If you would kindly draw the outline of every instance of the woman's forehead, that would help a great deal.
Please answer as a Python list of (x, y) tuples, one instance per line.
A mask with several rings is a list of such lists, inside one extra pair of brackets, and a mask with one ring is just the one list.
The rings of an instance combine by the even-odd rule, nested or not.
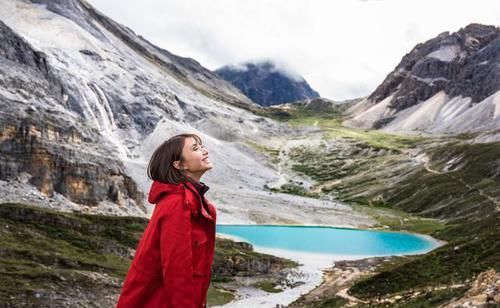
[(197, 144), (199, 144), (199, 142), (193, 137), (188, 137), (190, 138), (186, 138), (186, 144), (185, 142), (186, 147), (191, 147)]

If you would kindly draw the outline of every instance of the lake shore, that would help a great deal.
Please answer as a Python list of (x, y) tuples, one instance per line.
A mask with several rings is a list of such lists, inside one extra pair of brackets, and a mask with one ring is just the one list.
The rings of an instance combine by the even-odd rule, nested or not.
[[(303, 299), (318, 298), (322, 298), (321, 294), (326, 292), (324, 288), (332, 288), (338, 290), (345, 288), (346, 291), (351, 282), (362, 275), (369, 274), (375, 265), (386, 260), (390, 260), (391, 256), (344, 255), (338, 254), (331, 254), (311, 253), (264, 247), (253, 245), (256, 252), (269, 254), (293, 260), (299, 262), (301, 265), (287, 274), (287, 284), (295, 287), (282, 286), (282, 291), (278, 293), (271, 293), (263, 291), (253, 287), (245, 286), (236, 287), (236, 299), (228, 304), (219, 307), (247, 307), (251, 306), (268, 307), (275, 307), (281, 305), (289, 305)], [(427, 241), (431, 242), (432, 248), (421, 253), (426, 253), (444, 244), (445, 242), (426, 235), (411, 233), (423, 238)], [(218, 236), (232, 239), (238, 241), (248, 241), (240, 237), (218, 233)], [(352, 262), (348, 268), (345, 268), (345, 262)], [(338, 226), (321, 226), (326, 227), (340, 228)], [(374, 231), (382, 231), (377, 229), (371, 229)], [(383, 230), (387, 232), (393, 231)], [(342, 268), (338, 268), (341, 264)]]

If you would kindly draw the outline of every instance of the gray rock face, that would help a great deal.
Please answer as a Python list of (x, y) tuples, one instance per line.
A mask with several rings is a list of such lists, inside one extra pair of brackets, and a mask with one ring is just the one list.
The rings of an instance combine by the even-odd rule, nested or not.
[(369, 100), (377, 103), (393, 94), (389, 107), (397, 112), (412, 106), (431, 97), (442, 90), (451, 97), (459, 96), (470, 97), (472, 103), (480, 102), (500, 89), (500, 28), (493, 26), (488, 26), (477, 24), (471, 24), (455, 33), (445, 32), (426, 42), (419, 44), (412, 49), (386, 78), (382, 84), (369, 96)]
[(500, 27), (471, 24), (454, 33), (445, 32), (426, 42), (418, 45), (408, 53), (377, 89), (367, 98), (349, 107), (345, 112), (347, 119), (342, 123), (347, 126), (381, 129), (389, 132), (448, 135), (467, 133), (478, 142), (498, 140), (500, 130)]
[(306, 99), (315, 98), (319, 97), (319, 94), (311, 88), (307, 82), (301, 77), (293, 78), (281, 71), (271, 62), (264, 62), (260, 63), (244, 63), (242, 67), (226, 66), (220, 68), (215, 71), (216, 74), (229, 82), (239, 89), (247, 96), (260, 105), (267, 106)]
[[(33, 196), (41, 194), (49, 207), (68, 202), (64, 209), (80, 208), (84, 211), (122, 214), (147, 215), (145, 195), (151, 182), (146, 175), (147, 161), (155, 147), (169, 136), (183, 132), (198, 133), (207, 145), (217, 145), (211, 153), (213, 161), (239, 161), (235, 165), (222, 164), (212, 173), (216, 181), (226, 182), (228, 174), (232, 174), (235, 186), (244, 182), (262, 188), (262, 183), (276, 176), (275, 171), (259, 162), (250, 159), (235, 143), (263, 138), (270, 134), (288, 132), (290, 128), (252, 113), (261, 109), (234, 87), (191, 59), (177, 56), (155, 46), (132, 31), (108, 18), (83, 1), (12, 0), (0, 2), (0, 181), (14, 184), (0, 191), (1, 200), (17, 201), (15, 192), (30, 191), (30, 185), (36, 188)], [(259, 178), (248, 173), (250, 169), (260, 169)]]
[(51, 91), (56, 95), (61, 95), (62, 87), (60, 80), (55, 76), (52, 70), (48, 65), (46, 56), (40, 51), (33, 50), (31, 46), (17, 35), (4, 23), (0, 19), (0, 35), (2, 39), (0, 42), (0, 56), (6, 61), (11, 62), (12, 66), (18, 64), (23, 66), (23, 68), (30, 71), (30, 73), (46, 80)]
[(131, 29), (122, 25), (107, 17), (85, 2), (78, 0), (58, 0), (54, 1), (50, 0), (31, 0), (31, 2), (39, 4), (45, 4), (48, 10), (65, 17), (78, 24), (79, 26), (95, 36), (105, 41), (109, 40), (103, 32), (103, 28), (117, 37), (138, 53), (159, 64), (170, 73), (187, 83), (191, 86), (215, 98), (241, 107), (252, 108), (253, 103), (239, 91), (228, 83), (218, 77), (209, 70), (205, 68), (193, 59), (175, 55), (164, 49), (157, 47), (141, 36), (137, 36)]
[[(124, 172), (123, 164), (111, 155), (112, 150), (106, 146), (96, 146), (102, 141), (98, 132), (81, 122), (72, 122), (70, 115), (63, 111), (67, 106), (64, 99), (66, 89), (48, 62), (46, 55), (34, 49), (2, 22), (0, 22), (0, 85), (2, 89), (0, 93), (1, 120), (0, 125), (0, 180), (15, 180), (25, 173), (31, 174), (30, 183), (47, 196), (53, 196), (56, 192), (65, 196), (71, 201), (92, 206), (103, 200), (107, 200), (125, 208), (129, 203), (143, 209), (143, 194), (139, 192), (135, 183)], [(26, 100), (18, 102), (19, 97)]]

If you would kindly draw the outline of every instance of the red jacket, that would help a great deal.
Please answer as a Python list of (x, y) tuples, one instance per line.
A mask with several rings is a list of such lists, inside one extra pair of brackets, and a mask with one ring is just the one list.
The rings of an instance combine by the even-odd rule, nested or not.
[[(148, 201), (156, 204), (151, 218), (137, 247), (135, 255), (125, 280), (120, 297), (116, 308), (178, 308), (192, 308), (205, 307), (208, 288), (210, 283), (211, 271), (215, 245), (215, 231), (216, 213), (215, 206), (199, 194), (192, 183), (166, 184), (154, 181), (150, 191)], [(209, 208), (203, 206), (202, 197)]]

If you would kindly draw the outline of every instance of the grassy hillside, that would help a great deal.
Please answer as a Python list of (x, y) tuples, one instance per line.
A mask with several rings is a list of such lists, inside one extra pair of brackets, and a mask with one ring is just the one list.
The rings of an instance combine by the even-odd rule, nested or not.
[(121, 278), (125, 276), (129, 266), (132, 250), (135, 246), (146, 223), (145, 219), (135, 218), (125, 218), (69, 214), (34, 208), (18, 204), (0, 204), (0, 211), (0, 271), (2, 278), (0, 282), (0, 300), (8, 307), (48, 307), (51, 302), (55, 307), (75, 304), (80, 297), (80, 302), (89, 304), (96, 299), (96, 305), (100, 303), (105, 306), (111, 304), (112, 299), (107, 299), (119, 290)]
[[(309, 177), (316, 182), (311, 191), (307, 191), (300, 187), (282, 186), (281, 191), (315, 197), (328, 193), (338, 199), (353, 205), (378, 219), (381, 224), (396, 230), (405, 230), (426, 233), (440, 239), (447, 240), (448, 244), (426, 255), (402, 259), (374, 276), (360, 280), (349, 290), (349, 294), (362, 299), (375, 301), (381, 298), (398, 296), (402, 298), (392, 305), (404, 307), (434, 307), (464, 293), (477, 274), (490, 268), (500, 270), (499, 242), (500, 234), (500, 143), (476, 144), (468, 143), (465, 135), (446, 138), (426, 138), (389, 134), (379, 131), (361, 130), (342, 127), (340, 117), (331, 119), (308, 113), (302, 117), (297, 116), (288, 122), (294, 125), (317, 125), (325, 131), (323, 141), (316, 147), (300, 146), (292, 149), (287, 157), (293, 171)], [(344, 304), (340, 297), (323, 300), (321, 307), (336, 307)], [(411, 295), (418, 291), (419, 295)]]
[[(467, 223), (451, 226), (433, 235), (448, 240), (448, 244), (425, 255), (386, 270), (368, 279), (359, 281), (350, 290), (350, 294), (363, 299), (376, 298), (393, 294), (405, 295), (431, 287), (435, 288), (443, 286), (459, 285), (466, 290), (469, 282), (480, 273), (492, 268), (500, 272), (500, 241), (500, 216), (495, 214), (473, 223)], [(448, 290), (455, 292), (452, 287)]]
[[(132, 217), (116, 217), (63, 213), (19, 204), (5, 203), (0, 205), (0, 283), (0, 301), (3, 307), (72, 307), (76, 306), (95, 307), (114, 307), (124, 278), (129, 268), (133, 252), (147, 223), (147, 219)], [(233, 275), (259, 275), (298, 265), (292, 261), (254, 252), (251, 245), (218, 238), (216, 242), (216, 254), (213, 267), (214, 280), (228, 280)], [(221, 289), (211, 288), (209, 292), (209, 304), (221, 304), (232, 300), (233, 295)]]

